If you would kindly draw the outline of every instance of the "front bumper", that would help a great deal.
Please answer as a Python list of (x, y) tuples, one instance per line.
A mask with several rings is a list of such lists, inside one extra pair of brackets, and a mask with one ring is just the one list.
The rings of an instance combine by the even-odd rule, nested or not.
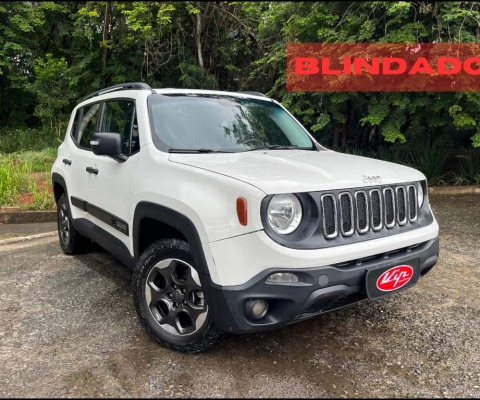
[[(244, 284), (235, 286), (221, 286), (214, 284), (210, 279), (209, 286), (209, 295), (212, 314), (218, 328), (226, 332), (235, 333), (243, 333), (270, 330), (292, 323), (329, 311), (358, 302), (367, 298), (365, 286), (366, 274), (369, 269), (377, 267), (394, 266), (413, 260), (418, 260), (419, 266), (419, 277), (425, 276), (438, 261), (439, 247), (438, 237), (422, 243), (364, 259), (355, 260), (350, 262), (313, 268), (277, 269), (271, 268), (262, 272)], [(247, 317), (245, 311), (245, 303), (250, 299), (268, 299), (269, 306), (267, 314), (259, 320), (252, 320)], [(265, 282), (268, 276), (276, 272), (291, 272), (300, 276), (303, 282), (296, 284), (269, 284)]]

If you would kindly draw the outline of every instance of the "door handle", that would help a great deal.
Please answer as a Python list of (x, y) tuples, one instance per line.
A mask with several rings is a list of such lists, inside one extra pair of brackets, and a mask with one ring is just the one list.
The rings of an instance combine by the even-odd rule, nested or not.
[(91, 167), (86, 167), (86, 171), (90, 173), (92, 173), (96, 175), (98, 174), (98, 169)]
[(62, 162), (67, 165), (71, 165), (72, 163), (72, 161), (68, 159), (63, 159)]

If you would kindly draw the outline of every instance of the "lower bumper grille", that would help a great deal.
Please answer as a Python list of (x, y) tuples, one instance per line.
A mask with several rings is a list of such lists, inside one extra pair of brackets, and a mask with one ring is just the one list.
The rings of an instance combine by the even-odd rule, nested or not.
[(367, 299), (366, 293), (362, 292), (358, 292), (343, 297), (330, 299), (323, 299), (316, 302), (312, 304), (312, 305), (296, 318), (298, 320), (303, 319), (346, 306)]

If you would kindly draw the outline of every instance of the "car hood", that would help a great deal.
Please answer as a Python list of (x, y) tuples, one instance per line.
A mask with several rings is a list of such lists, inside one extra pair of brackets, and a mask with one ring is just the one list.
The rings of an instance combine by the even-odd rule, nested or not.
[(380, 183), (373, 181), (368, 181), (365, 177), (380, 177), (382, 185), (413, 181), (425, 179), (422, 173), (414, 169), (401, 165), (369, 158), (330, 151), (276, 150), (260, 150), (248, 152), (234, 153), (186, 154), (170, 154), (170, 161), (203, 169), (231, 177), (255, 186), (267, 194), (282, 193), (293, 193), (357, 187), (372, 186)]

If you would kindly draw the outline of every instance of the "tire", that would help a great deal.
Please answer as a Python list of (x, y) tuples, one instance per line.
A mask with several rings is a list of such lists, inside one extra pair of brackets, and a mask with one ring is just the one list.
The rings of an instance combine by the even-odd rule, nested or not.
[(57, 204), (57, 228), (59, 237), (60, 245), (64, 253), (70, 255), (79, 254), (88, 250), (90, 246), (90, 240), (81, 235), (73, 226), (69, 204), (66, 195), (62, 194)]
[(188, 243), (182, 240), (172, 239), (164, 239), (152, 243), (143, 253), (137, 263), (133, 276), (133, 292), (135, 307), (140, 320), (147, 331), (157, 343), (169, 349), (184, 353), (198, 353), (206, 350), (223, 340), (226, 334), (216, 328), (204, 296)]

